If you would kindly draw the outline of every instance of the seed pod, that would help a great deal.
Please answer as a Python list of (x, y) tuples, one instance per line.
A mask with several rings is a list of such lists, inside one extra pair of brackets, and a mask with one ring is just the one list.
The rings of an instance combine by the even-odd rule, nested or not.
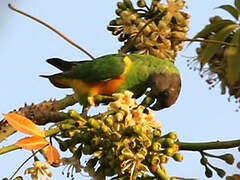
[(205, 167), (205, 174), (208, 178), (212, 177), (213, 174), (211, 169), (209, 169), (206, 165)]
[(207, 158), (203, 157), (202, 157), (200, 161), (200, 162), (202, 165), (206, 165), (208, 162)]
[(232, 154), (228, 153), (220, 156), (218, 157), (223, 160), (227, 163), (229, 164), (233, 164), (234, 162), (234, 158)]

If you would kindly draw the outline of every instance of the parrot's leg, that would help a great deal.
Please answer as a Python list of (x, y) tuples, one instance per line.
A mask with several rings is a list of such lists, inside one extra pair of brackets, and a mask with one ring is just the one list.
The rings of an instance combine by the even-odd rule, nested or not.
[(87, 118), (87, 114), (91, 106), (83, 106), (83, 107), (81, 115), (83, 118)]

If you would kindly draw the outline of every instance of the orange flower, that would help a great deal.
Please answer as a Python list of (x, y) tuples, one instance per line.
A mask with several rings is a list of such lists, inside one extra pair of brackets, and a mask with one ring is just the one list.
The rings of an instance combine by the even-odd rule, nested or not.
[(26, 134), (33, 135), (30, 137), (26, 137), (17, 141), (16, 145), (22, 148), (29, 150), (38, 150), (43, 148), (46, 146), (48, 146), (47, 152), (46, 156), (48, 161), (51, 165), (58, 166), (60, 163), (60, 157), (59, 153), (56, 148), (53, 147), (46, 139), (45, 132), (40, 129), (37, 125), (27, 118), (21, 115), (14, 113), (10, 113), (8, 114), (4, 114), (5, 119), (6, 119), (11, 126), (13, 126), (16, 130)]

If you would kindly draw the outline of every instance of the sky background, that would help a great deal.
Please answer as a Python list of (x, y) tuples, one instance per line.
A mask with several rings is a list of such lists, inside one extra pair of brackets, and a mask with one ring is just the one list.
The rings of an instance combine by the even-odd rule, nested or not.
[[(86, 55), (43, 26), (25, 17), (10, 10), (7, 6), (9, 2), (16, 7), (37, 17), (43, 20), (56, 28), (90, 52), (95, 57), (118, 52), (120, 45), (116, 37), (112, 36), (110, 32), (105, 29), (109, 21), (116, 17), (114, 13), (117, 1), (80, 1), (75, 0), (61, 1), (53, 0), (49, 1), (45, 0), (37, 1), (22, 0), (18, 1), (0, 0), (0, 80), (1, 84), (0, 97), (0, 113), (6, 113), (25, 104), (36, 103), (53, 98), (59, 99), (72, 92), (72, 90), (64, 90), (55, 88), (45, 79), (38, 77), (42, 74), (51, 74), (58, 71), (45, 62), (46, 59), (54, 57), (70, 60), (76, 60), (89, 59)], [(176, 64), (181, 73), (182, 79), (182, 91), (175, 105), (170, 108), (164, 110), (156, 113), (156, 117), (163, 125), (163, 132), (177, 131), (180, 141), (194, 142), (224, 140), (231, 140), (240, 138), (239, 131), (240, 120), (239, 119), (239, 113), (235, 112), (237, 105), (233, 101), (229, 103), (226, 96), (220, 95), (220, 90), (219, 86), (209, 91), (208, 86), (200, 77), (197, 72), (190, 71), (187, 67), (186, 59), (182, 56), (194, 56), (197, 43), (179, 53)], [(209, 17), (215, 14), (223, 15), (227, 18), (230, 17), (227, 13), (220, 10), (214, 10), (215, 7), (224, 4), (232, 3), (232, 0), (204, 0), (200, 1), (191, 0), (187, 1), (188, 8), (186, 11), (191, 14), (190, 30), (187, 37), (192, 37), (205, 26), (208, 22)], [(170, 176), (194, 177), (201, 179), (206, 179), (204, 172), (204, 167), (200, 165), (199, 161), (200, 155), (196, 152), (182, 152), (184, 155), (184, 161), (179, 164), (170, 159), (167, 165), (167, 170)], [(27, 159), (31, 153), (24, 150), (19, 150), (0, 156), (0, 178), (10, 177), (23, 161)], [(228, 175), (235, 173), (240, 173), (236, 166), (231, 166), (215, 160), (213, 164), (226, 170)], [(61, 174), (63, 167), (57, 169), (51, 168), (54, 173), (53, 179), (68, 179)], [(0, 146), (12, 144), (19, 138), (24, 136), (19, 134), (5, 140)], [(240, 160), (240, 153), (235, 149), (232, 150), (218, 151), (211, 151), (220, 154), (224, 152), (230, 152), (235, 154), (236, 162)], [(33, 165), (31, 160), (18, 174), (21, 175), (25, 169)], [(84, 178), (80, 175), (75, 174), (75, 179), (89, 179), (89, 177)], [(214, 172), (213, 180), (219, 179)], [(30, 179), (29, 175), (23, 178)], [(74, 107), (80, 109), (78, 105)]]

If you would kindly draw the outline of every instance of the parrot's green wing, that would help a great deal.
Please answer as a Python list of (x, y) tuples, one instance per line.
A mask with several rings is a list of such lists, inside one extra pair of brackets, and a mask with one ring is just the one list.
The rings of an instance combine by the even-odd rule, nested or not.
[(72, 66), (72, 68), (71, 69), (58, 74), (56, 74), (62, 77), (74, 79), (79, 79), (85, 82), (101, 81), (118, 77), (124, 72), (125, 65), (123, 61), (123, 59), (125, 55), (121, 54), (116, 54), (112, 55), (108, 55), (100, 57), (92, 61), (85, 61), (76, 65)]

